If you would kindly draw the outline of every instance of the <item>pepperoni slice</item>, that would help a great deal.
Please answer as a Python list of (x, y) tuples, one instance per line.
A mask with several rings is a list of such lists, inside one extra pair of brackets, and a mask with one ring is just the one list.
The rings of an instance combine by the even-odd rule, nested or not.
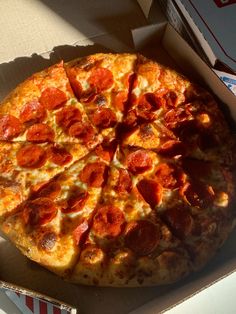
[(132, 181), (130, 175), (127, 170), (123, 169), (119, 169), (119, 176), (117, 184), (115, 188), (117, 192), (122, 193), (130, 193), (132, 189)]
[(153, 93), (145, 93), (140, 99), (137, 106), (137, 115), (141, 118), (146, 121), (152, 121), (154, 118), (155, 120), (155, 111), (159, 109), (160, 108), (162, 104), (159, 97), (158, 97)]
[(163, 189), (161, 185), (157, 182), (154, 180), (144, 179), (140, 181), (139, 181), (137, 185), (137, 187), (139, 192), (147, 203), (153, 208), (154, 208), (161, 203), (162, 199), (162, 195)]
[(77, 108), (74, 106), (70, 105), (63, 108), (59, 111), (56, 114), (56, 123), (65, 130), (66, 130), (74, 123), (79, 121), (80, 122), (82, 118), (82, 116), (78, 108)]
[(187, 237), (187, 236), (191, 235), (192, 232), (194, 227), (194, 223), (193, 219), (191, 215), (187, 209), (182, 207), (174, 207), (170, 209), (169, 209), (164, 213), (164, 217), (163, 218), (167, 224), (176, 236), (182, 239)]
[(40, 123), (32, 125), (27, 131), (26, 136), (27, 141), (31, 142), (40, 143), (47, 142), (51, 142), (54, 140), (55, 134), (52, 128), (46, 124)]
[(165, 115), (164, 118), (165, 124), (166, 126), (171, 128), (171, 129), (175, 128), (178, 121), (178, 116), (175, 110), (173, 109), (169, 110)]
[(76, 79), (72, 74), (71, 76), (68, 72), (69, 76), (69, 80), (70, 79), (71, 86), (75, 95), (78, 99), (80, 99), (82, 94), (82, 90), (83, 90), (81, 85)]
[(157, 225), (147, 220), (141, 220), (137, 221), (133, 221), (128, 224), (126, 229), (125, 242), (126, 246), (136, 253), (137, 255), (142, 256), (148, 255), (152, 253), (157, 247), (160, 241), (160, 237), (161, 237), (159, 225)]
[(187, 149), (185, 145), (180, 141), (174, 140), (169, 140), (166, 142), (159, 148), (158, 153), (166, 157), (172, 158), (176, 156), (181, 155), (183, 156), (186, 155), (187, 151)]
[(18, 136), (23, 130), (23, 126), (19, 119), (11, 115), (7, 114), (5, 115), (0, 115), (0, 140), (10, 140)]
[(52, 200), (56, 199), (58, 195), (59, 195), (61, 191), (61, 187), (59, 183), (54, 181), (52, 181), (42, 186), (36, 193), (37, 197), (44, 197), (48, 198)]
[(90, 163), (85, 166), (79, 175), (80, 180), (85, 183), (90, 187), (94, 187), (98, 188), (102, 186), (105, 182), (107, 179), (108, 172), (108, 168), (105, 163), (101, 162), (93, 162), (95, 163)]
[(67, 207), (62, 209), (63, 214), (64, 213), (68, 213), (77, 212), (81, 210), (82, 210), (85, 205), (87, 200), (88, 200), (89, 195), (87, 191), (78, 191), (72, 195), (67, 201), (68, 205)]
[(96, 101), (97, 97), (97, 93), (98, 93), (97, 89), (94, 87), (92, 87), (88, 89), (87, 90), (82, 92), (80, 99), (81, 102), (85, 103), (89, 103), (95, 101)]
[(175, 129), (175, 128), (179, 127), (179, 125), (185, 122), (192, 120), (192, 116), (190, 112), (181, 107), (180, 107), (176, 109), (172, 109), (167, 112), (164, 117), (165, 125), (171, 129)]
[(164, 97), (165, 99), (165, 107), (170, 109), (171, 108), (177, 107), (176, 106), (178, 102), (178, 97), (174, 91), (170, 91), (166, 93)]
[(140, 104), (137, 108), (137, 112), (136, 110), (137, 117), (138, 117), (140, 122), (150, 122), (154, 120), (155, 120), (155, 113), (153, 112), (152, 111), (148, 104), (147, 103), (146, 108), (143, 103), (141, 108)]
[(77, 122), (73, 124), (70, 127), (68, 132), (70, 136), (80, 139), (83, 144), (87, 145), (92, 143), (92, 142), (95, 138), (95, 131), (91, 124), (86, 122)]
[(30, 124), (42, 122), (46, 117), (46, 111), (44, 107), (36, 100), (32, 100), (32, 101), (26, 103), (22, 109), (19, 117), (21, 121), (21, 122), (26, 123), (30, 123)]
[(127, 129), (128, 128), (135, 127), (137, 125), (137, 121), (138, 119), (136, 111), (133, 109), (131, 110), (129, 110), (127, 114), (124, 118), (123, 123)]
[(94, 68), (93, 68), (90, 75), (88, 79), (88, 81), (90, 85), (95, 87), (99, 93), (100, 92), (109, 89), (113, 84), (113, 76), (111, 71), (105, 68), (100, 67), (96, 67)]
[(113, 160), (114, 155), (117, 147), (117, 142), (114, 140), (110, 142), (105, 142), (101, 144), (96, 147), (95, 152), (98, 156), (107, 161), (109, 161)]
[(118, 110), (122, 112), (124, 112), (126, 108), (128, 96), (128, 93), (125, 91), (121, 91), (119, 92), (118, 92), (114, 94), (113, 93), (112, 103), (114, 107)]
[(148, 155), (146, 151), (142, 150), (138, 150), (134, 152), (129, 154), (126, 161), (128, 168), (133, 174), (139, 174), (144, 172), (152, 168), (152, 160), (150, 156)]
[(41, 147), (36, 145), (30, 145), (24, 146), (16, 153), (17, 162), (20, 167), (32, 169), (40, 168), (46, 163), (47, 157), (46, 151)]
[(189, 205), (195, 206), (199, 207), (204, 208), (212, 204), (212, 203), (214, 199), (214, 191), (211, 186), (206, 186), (205, 184), (201, 184), (197, 182), (192, 183), (186, 182), (184, 186), (179, 190), (180, 194)]
[(156, 176), (156, 180), (165, 188), (173, 189), (179, 186), (180, 182), (179, 181), (177, 170), (173, 165), (165, 163), (162, 163), (157, 167), (155, 175)]
[(86, 235), (89, 228), (88, 221), (86, 219), (82, 219), (78, 226), (76, 228), (73, 232), (73, 237), (75, 241), (76, 245), (81, 245), (85, 240)]
[(59, 108), (63, 106), (67, 100), (67, 97), (65, 93), (59, 89), (54, 87), (49, 87), (45, 89), (44, 89), (39, 100), (39, 101), (46, 109), (50, 110), (54, 110)]
[(116, 116), (114, 112), (111, 109), (107, 108), (101, 108), (94, 113), (93, 113), (92, 117), (92, 121), (94, 124), (96, 126), (103, 129), (111, 127), (114, 127), (117, 122)]
[(43, 225), (49, 222), (55, 217), (57, 213), (57, 209), (53, 202), (53, 201), (48, 198), (41, 197), (36, 199), (32, 201), (28, 201), (24, 206), (23, 213), (23, 217), (25, 224), (30, 224), (31, 226), (42, 225)]
[(59, 146), (51, 146), (47, 151), (48, 156), (49, 160), (53, 162), (55, 164), (59, 166), (63, 166), (71, 162), (73, 158), (71, 154), (64, 148)]
[(95, 234), (100, 237), (111, 238), (113, 238), (119, 236), (123, 230), (123, 227), (125, 222), (125, 218), (123, 212), (118, 208), (112, 205), (107, 205), (98, 209), (96, 214), (94, 217), (93, 221), (93, 225), (92, 227)]

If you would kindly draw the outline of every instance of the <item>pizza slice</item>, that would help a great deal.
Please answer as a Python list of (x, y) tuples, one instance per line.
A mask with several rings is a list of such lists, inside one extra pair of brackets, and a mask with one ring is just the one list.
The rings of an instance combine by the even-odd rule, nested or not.
[(118, 165), (122, 165), (134, 178), (137, 191), (153, 210), (157, 211), (159, 217), (167, 224), (171, 231), (183, 244), (188, 250), (191, 256), (194, 269), (200, 269), (215, 253), (228, 236), (232, 229), (235, 213), (232, 207), (233, 201), (233, 185), (232, 170), (229, 166), (213, 161), (201, 160), (186, 156), (164, 156), (148, 150), (133, 148), (131, 149), (125, 148), (120, 155), (118, 153)]
[(68, 142), (81, 144), (81, 150), (84, 146), (90, 149), (95, 147), (101, 139), (93, 126), (89, 121), (83, 107), (78, 101), (74, 95), (72, 90), (64, 68), (63, 61), (43, 71), (35, 74), (17, 87), (2, 103), (0, 109), (0, 140), (5, 141), (27, 141), (33, 143), (40, 143), (49, 142), (64, 143)]
[(93, 216), (89, 223), (90, 229), (85, 238), (78, 262), (73, 271), (70, 280), (85, 284), (107, 286), (146, 286), (156, 284), (165, 284), (173, 282), (184, 277), (190, 272), (191, 266), (191, 262), (188, 253), (184, 248), (180, 241), (172, 234), (166, 225), (162, 222), (158, 216), (136, 191), (135, 184), (135, 180), (129, 171), (121, 167), (111, 166), (107, 183), (104, 187), (102, 192), (102, 196)]
[(213, 96), (200, 88), (192, 84), (185, 92), (185, 103), (174, 110), (172, 109), (168, 110), (163, 117), (162, 122), (183, 144), (188, 150), (188, 156), (199, 159), (216, 162), (220, 164), (224, 164), (230, 166), (233, 164), (233, 152), (235, 149), (235, 140), (230, 131), (225, 118)]
[(152, 172), (146, 173), (136, 182), (136, 187), (143, 199), (153, 208), (175, 236), (181, 241), (188, 251), (191, 257), (192, 265), (195, 270), (203, 267), (215, 253), (228, 236), (233, 227), (233, 221), (234, 211), (232, 207), (233, 199), (233, 185), (231, 173), (228, 167), (222, 166), (216, 163), (186, 157), (175, 161), (172, 159), (160, 159), (158, 164), (154, 168)]
[(92, 122), (97, 128), (103, 136), (111, 138), (115, 136), (115, 132), (114, 127), (122, 121), (123, 115), (126, 109), (131, 87), (133, 83), (133, 72), (137, 56), (134, 54), (104, 54), (100, 53), (75, 60), (66, 64), (66, 70), (72, 87), (75, 94), (84, 107), (87, 114)]
[(56, 175), (62, 172), (76, 161), (85, 156), (89, 152), (85, 147), (83, 151), (80, 144), (73, 144), (69, 143), (55, 144), (45, 143), (39, 144), (19, 142), (0, 142), (0, 196), (0, 221), (2, 216), (10, 212), (29, 196), (32, 191), (36, 190), (42, 186)]
[(133, 146), (156, 150), (158, 152), (166, 154), (173, 154), (177, 150), (178, 155), (185, 155), (200, 159), (216, 161), (220, 163), (232, 164), (232, 151), (235, 146), (235, 142), (231, 136), (224, 117), (220, 110), (214, 97), (202, 88), (194, 84), (173, 70), (147, 59), (139, 55), (135, 68), (135, 79), (131, 91), (129, 101), (129, 108), (120, 127), (122, 135), (122, 145), (127, 146)]
[(68, 277), (77, 260), (84, 234), (88, 228), (87, 222), (90, 218), (100, 198), (101, 190), (106, 181), (109, 165), (107, 161), (92, 153), (81, 160), (74, 163), (70, 167), (47, 182), (39, 188), (31, 193), (30, 197), (19, 205), (16, 211), (6, 216), (4, 220), (1, 224), (1, 229), (6, 235), (21, 251), (26, 256), (59, 275), (64, 277)]
[(126, 145), (135, 146), (142, 146), (142, 142), (146, 148), (150, 149), (159, 147), (161, 144), (160, 138), (169, 136), (171, 134), (166, 134), (164, 126), (160, 123), (160, 119), (163, 115), (167, 107), (172, 107), (181, 104), (184, 100), (183, 93), (189, 84), (190, 83), (173, 70), (166, 68), (155, 62), (147, 59), (141, 55), (138, 55), (134, 71), (134, 78), (130, 93), (128, 109), (122, 122), (122, 128), (124, 131), (125, 138), (123, 143)]

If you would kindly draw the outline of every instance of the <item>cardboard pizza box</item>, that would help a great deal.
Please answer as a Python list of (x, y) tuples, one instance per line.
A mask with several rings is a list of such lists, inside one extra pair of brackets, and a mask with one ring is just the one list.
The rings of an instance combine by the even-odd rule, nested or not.
[[(156, 6), (151, 6), (152, 1), (147, 1), (145, 13), (151, 17), (151, 25), (136, 1), (129, 0), (117, 2), (115, 6), (109, 0), (71, 1), (69, 6), (66, 1), (46, 0), (28, 2), (23, 0), (10, 0), (0, 5), (4, 11), (3, 22), (0, 32), (2, 43), (0, 47), (0, 97), (2, 98), (21, 81), (33, 73), (46, 67), (62, 58), (69, 60), (78, 56), (89, 54), (100, 51), (107, 51), (120, 52), (137, 50), (165, 64), (176, 68), (203, 84), (208, 86), (221, 100), (231, 112), (232, 117), (236, 120), (235, 97), (211, 70), (180, 36), (163, 18)], [(6, 282), (21, 286), (25, 289), (39, 293), (61, 301), (70, 305), (82, 313), (112, 313), (116, 314), (140, 311), (145, 307), (145, 313), (152, 312), (160, 312), (169, 308), (235, 271), (236, 265), (236, 249), (234, 244), (235, 230), (220, 252), (208, 265), (205, 269), (171, 286), (139, 288), (102, 288), (76, 285), (65, 281), (24, 257), (4, 236), (0, 237), (0, 278)], [(146, 0), (138, 0), (141, 7)], [(159, 16), (157, 21), (154, 16)]]
[(178, 7), (175, 2), (176, 1), (156, 0), (159, 5), (160, 6), (168, 21), (177, 31), (192, 47), (201, 57), (203, 59), (206, 61), (208, 60), (206, 55), (204, 51), (201, 46), (200, 46), (196, 37), (183, 14)]
[[(31, 314), (47, 314), (51, 313), (58, 314), (77, 314), (77, 309), (63, 302), (50, 297), (28, 289), (26, 289), (17, 285), (6, 282), (0, 280), (0, 296), (1, 306), (5, 306), (4, 307), (6, 314), (11, 313), (18, 314), (16, 313)], [(8, 299), (5, 298), (8, 297)]]
[[(236, 95), (235, 91), (236, 89), (236, 75), (234, 75), (232, 70), (222, 62), (221, 63), (220, 58), (215, 56), (212, 52), (211, 41), (209, 41), (209, 45), (205, 43), (206, 39), (204, 36), (204, 31), (201, 32), (201, 29), (195, 25), (193, 20), (194, 16), (181, 3), (181, 1), (176, 1), (156, 0), (160, 6), (167, 19), (170, 23), (192, 47), (201, 57), (204, 60), (211, 66), (216, 74), (232, 92)], [(214, 4), (210, 3), (205, 6), (205, 2), (199, 1), (201, 2), (196, 2), (196, 6), (198, 6), (205, 11), (209, 5), (214, 8)], [(214, 1), (218, 5), (216, 8), (222, 8), (227, 5), (232, 4), (231, 1), (222, 1), (222, 5), (219, 6), (220, 1)], [(227, 24), (227, 27), (220, 26), (222, 30), (227, 33), (227, 38), (230, 37), (233, 32), (229, 32), (230, 28)], [(228, 12), (224, 10), (219, 11), (222, 16), (227, 19), (229, 17), (225, 16)], [(209, 12), (204, 16), (207, 20), (212, 15), (209, 8)], [(212, 25), (213, 31), (218, 24), (214, 22)], [(195, 7), (194, 2), (189, 1), (192, 5), (194, 9)], [(235, 29), (235, 21), (231, 19), (231, 20)], [(233, 41), (235, 40), (235, 36), (233, 34)], [(218, 21), (222, 20), (219, 17), (217, 20)], [(235, 42), (231, 45), (235, 46)], [(236, 8), (235, 4), (234, 9)]]
[(236, 5), (236, 0), (217, 0), (211, 1), (197, 0), (175, 0), (175, 2), (182, 13), (191, 29), (195, 35), (199, 44), (203, 49), (210, 62), (213, 67), (222, 67), (222, 65), (235, 73), (236, 73), (236, 49), (235, 51), (236, 44), (235, 27)]

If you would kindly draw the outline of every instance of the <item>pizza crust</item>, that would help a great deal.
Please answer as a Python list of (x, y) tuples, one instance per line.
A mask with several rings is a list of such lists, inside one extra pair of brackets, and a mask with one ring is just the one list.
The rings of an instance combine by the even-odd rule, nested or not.
[(7, 236), (25, 256), (60, 276), (64, 277), (68, 276), (68, 274), (73, 267), (79, 254), (79, 248), (75, 244), (71, 234), (67, 234), (62, 236), (60, 234), (60, 229), (59, 225), (60, 221), (60, 217), (56, 217), (51, 225), (47, 226), (47, 228), (38, 228), (34, 230), (26, 229), (20, 213), (16, 213), (16, 214), (7, 218), (1, 227), (3, 231)]

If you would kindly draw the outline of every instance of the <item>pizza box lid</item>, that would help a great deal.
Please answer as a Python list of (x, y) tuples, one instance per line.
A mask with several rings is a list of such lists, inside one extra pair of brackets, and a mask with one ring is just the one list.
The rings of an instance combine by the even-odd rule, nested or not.
[[(164, 0), (156, 0), (160, 6), (163, 12), (166, 16), (171, 25), (175, 26), (174, 27), (181, 35), (192, 47), (201, 57), (204, 60), (209, 63), (208, 59), (209, 59), (203, 48), (199, 43), (196, 36), (193, 31), (182, 12), (180, 10), (175, 1), (171, 1), (173, 2), (168, 2)], [(227, 67), (221, 63), (217, 62), (213, 67), (214, 71), (217, 75), (231, 91), (236, 96), (236, 75), (232, 74), (228, 67)]]
[[(7, 13), (8, 17), (0, 30), (4, 45), (1, 45), (0, 62), (0, 97), (4, 96), (21, 81), (29, 75), (54, 63), (62, 57), (66, 60), (98, 51), (132, 51), (136, 48), (142, 52), (168, 65), (182, 68), (188, 74), (195, 74), (196, 78), (209, 85), (222, 100), (229, 105), (232, 115), (236, 119), (233, 96), (220, 80), (171, 27), (171, 26), (161, 19), (159, 24), (149, 26), (137, 3), (131, 0), (120, 2), (109, 12), (110, 4), (109, 0), (100, 1), (98, 11), (90, 9), (98, 6), (96, 1), (79, 1), (83, 4), (78, 11), (78, 1), (70, 1), (70, 14), (65, 2), (61, 2), (62, 9), (56, 0), (32, 2), (30, 6), (23, 0), (10, 0), (1, 4)], [(201, 272), (193, 275), (181, 282), (171, 286), (143, 288), (102, 288), (74, 285), (64, 281), (22, 256), (16, 248), (8, 241), (0, 237), (0, 276), (3, 280), (49, 296), (72, 305), (77, 308), (83, 313), (127, 313), (138, 308), (152, 300), (156, 300), (155, 311), (159, 312), (177, 303), (222, 277), (227, 275), (235, 270), (236, 260), (236, 250), (234, 244), (235, 231), (224, 247), (212, 262)], [(87, 15), (86, 22), (92, 23), (81, 35), (80, 24), (77, 20), (84, 11)], [(48, 23), (48, 27), (41, 33), (41, 23)], [(128, 24), (119, 27), (120, 21)], [(144, 26), (136, 29), (131, 33), (129, 29)], [(12, 50), (6, 49), (11, 45)], [(27, 16), (26, 20), (22, 15)], [(75, 10), (79, 14), (74, 14)]]
[(201, 46), (205, 52), (212, 66), (220, 66), (216, 63), (222, 63), (227, 68), (235, 73), (236, 73), (236, 39), (235, 32), (236, 24), (235, 20), (236, 12), (236, 0), (216, 0), (212, 1), (198, 0), (174, 0), (183, 14)]

